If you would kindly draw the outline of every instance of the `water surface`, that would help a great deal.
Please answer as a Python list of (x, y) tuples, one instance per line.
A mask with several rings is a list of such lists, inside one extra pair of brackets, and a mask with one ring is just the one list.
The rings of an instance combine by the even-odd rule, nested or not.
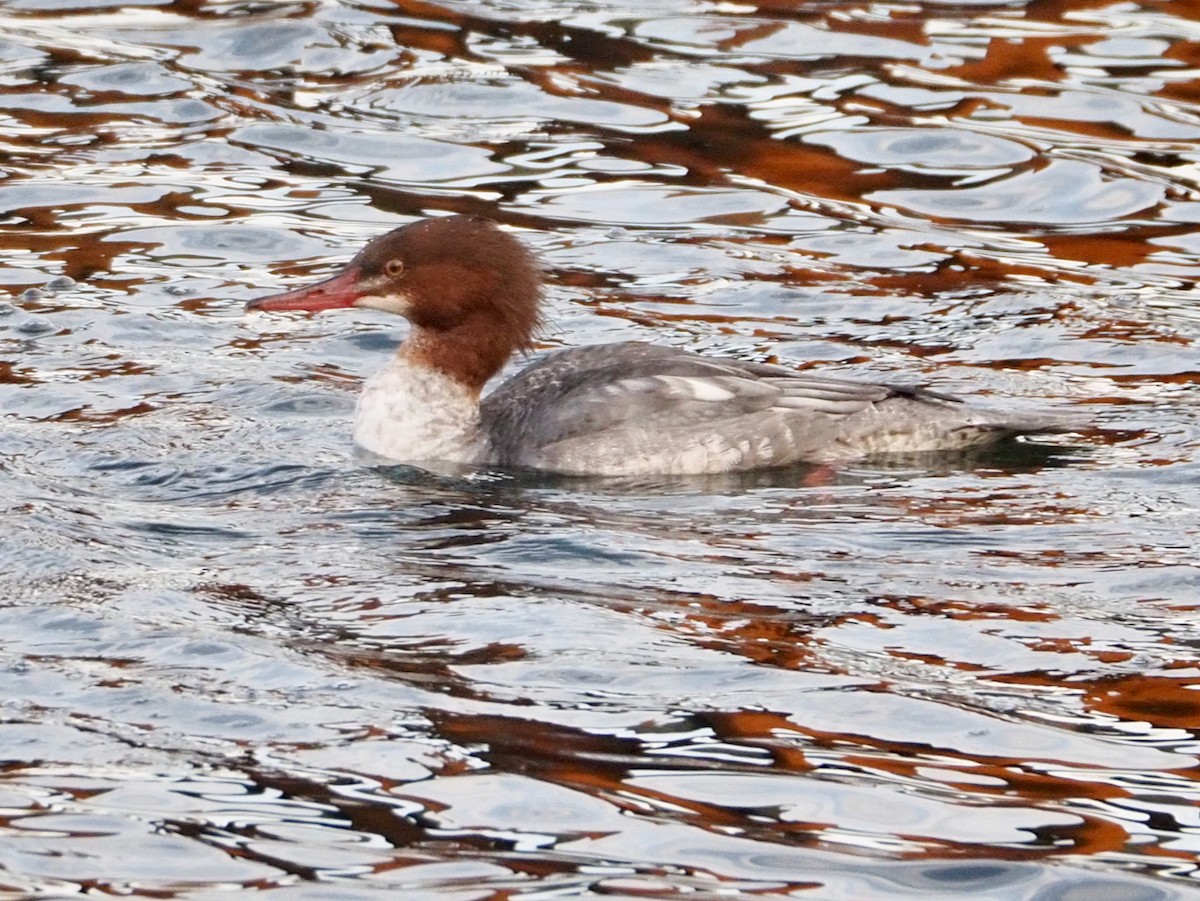
[[(477, 899), (603, 897), (1161, 901), (1198, 897), (1200, 417), (1197, 413), (1199, 57), (1192, 7), (1180, 2), (845, 3), (551, 2), (547, 0), (225, 3), (12, 0), (0, 7), (0, 481), (1, 891), (25, 898), (97, 893), (206, 900), (245, 889), (299, 897)], [(383, 363), (405, 326), (379, 313), (247, 317), (244, 301), (330, 271), (371, 236), (424, 215), (484, 213), (518, 232), (546, 261), (553, 323), (539, 349), (632, 338), (847, 375), (917, 382), (1019, 407), (1058, 409), (1091, 423), (1063, 444), (731, 478), (605, 481), (371, 465), (350, 447), (349, 425), (359, 380)]]

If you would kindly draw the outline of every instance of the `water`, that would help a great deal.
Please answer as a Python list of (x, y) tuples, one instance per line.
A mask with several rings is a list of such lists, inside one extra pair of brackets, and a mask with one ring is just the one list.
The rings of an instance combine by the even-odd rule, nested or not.
[[(621, 897), (1163, 901), (1197, 897), (1198, 601), (1197, 198), (1196, 22), (1186, 3), (742, 4), (698, 2), (160, 3), (12, 0), (0, 7), (0, 415), (0, 755), (0, 894), (52, 898), (85, 892), (210, 900), (243, 889), (312, 899)], [(552, 323), (541, 348), (634, 338), (797, 367), (931, 384), (991, 401), (1084, 415), (1090, 424), (1062, 445), (730, 478), (605, 481), (376, 466), (354, 455), (348, 428), (359, 379), (383, 363), (404, 325), (379, 313), (246, 317), (244, 301), (330, 271), (372, 235), (426, 214), (480, 212), (518, 230), (548, 265)]]

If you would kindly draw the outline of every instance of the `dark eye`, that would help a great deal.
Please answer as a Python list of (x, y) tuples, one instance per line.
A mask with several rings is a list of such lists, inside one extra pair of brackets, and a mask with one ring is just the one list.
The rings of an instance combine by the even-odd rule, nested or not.
[(386, 275), (391, 278), (396, 278), (404, 271), (404, 264), (402, 260), (398, 259), (391, 259), (385, 264), (384, 269)]

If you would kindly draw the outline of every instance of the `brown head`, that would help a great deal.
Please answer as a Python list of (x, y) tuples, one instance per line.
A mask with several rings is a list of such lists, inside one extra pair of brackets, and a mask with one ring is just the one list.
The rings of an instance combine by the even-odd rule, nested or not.
[(371, 241), (339, 274), (308, 287), (251, 301), (246, 309), (312, 311), (350, 307), (365, 307), (397, 313), (408, 319), (414, 330), (400, 352), (414, 362), (444, 371), (478, 391), (515, 351), (529, 348), (538, 327), (542, 289), (541, 271), (524, 244), (489, 220), (478, 216), (450, 216), (423, 220), (396, 229)]

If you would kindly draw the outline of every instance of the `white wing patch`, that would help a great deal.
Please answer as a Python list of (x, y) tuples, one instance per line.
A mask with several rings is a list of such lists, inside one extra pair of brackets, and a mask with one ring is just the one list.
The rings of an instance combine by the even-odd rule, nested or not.
[(835, 400), (824, 397), (805, 395), (785, 395), (776, 400), (772, 406), (794, 410), (804, 410), (839, 415), (849, 415), (863, 410), (869, 403), (862, 400)]
[(655, 380), (668, 386), (672, 393), (685, 394), (697, 400), (716, 403), (730, 400), (734, 398), (735, 394), (709, 379), (703, 378), (683, 376), (654, 376)]

